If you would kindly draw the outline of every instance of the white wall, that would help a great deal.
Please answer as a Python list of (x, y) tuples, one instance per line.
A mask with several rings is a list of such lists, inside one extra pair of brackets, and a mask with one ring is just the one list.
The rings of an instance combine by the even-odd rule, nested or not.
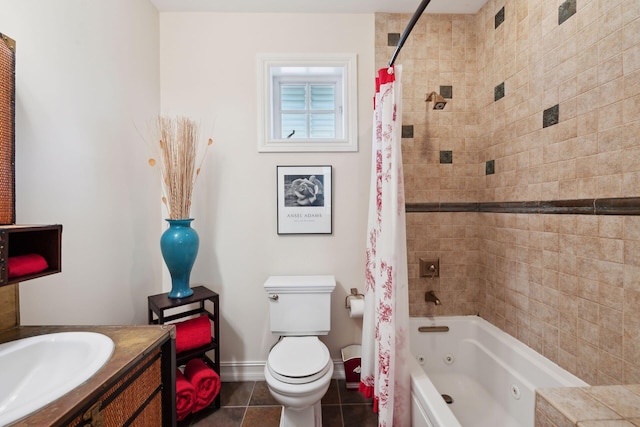
[[(352, 286), (363, 290), (365, 235), (369, 184), (372, 98), (374, 89), (374, 15), (162, 13), (160, 19), (161, 106), (163, 111), (175, 113), (187, 112), (213, 130), (214, 143), (195, 189), (196, 203), (192, 211), (201, 244), (192, 279), (207, 285), (221, 295), (221, 331), (223, 368), (229, 365), (264, 361), (275, 338), (269, 331), (267, 298), (262, 286), (268, 275), (307, 274), (334, 274), (338, 282), (332, 301), (332, 332), (325, 338), (334, 358), (339, 358), (339, 348), (360, 341), (361, 321), (350, 319), (344, 307), (345, 298)], [(257, 124), (256, 53), (345, 52), (358, 54), (359, 128), (360, 151), (356, 153), (257, 153)], [(276, 165), (332, 165), (334, 186), (334, 230), (332, 235), (294, 236), (278, 236), (276, 230)]]
[[(19, 223), (63, 223), (63, 273), (20, 284), (22, 324), (115, 324), (146, 323), (146, 296), (168, 290), (170, 285), (158, 246), (165, 213), (159, 202), (160, 189), (156, 175), (146, 166), (147, 149), (134, 127), (142, 128), (160, 111), (188, 114), (201, 120), (215, 141), (195, 189), (192, 215), (202, 243), (191, 281), (204, 284), (221, 294), (222, 358), (224, 365), (262, 363), (275, 339), (268, 330), (267, 299), (261, 285), (270, 274), (334, 274), (339, 282), (333, 296), (332, 333), (325, 339), (336, 359), (342, 346), (360, 341), (361, 321), (350, 319), (343, 305), (350, 287), (363, 288), (365, 229), (369, 187), (372, 95), (374, 90), (374, 15), (334, 15), (216, 14), (158, 13), (148, 0), (0, 0), (0, 31), (17, 40), (17, 217)], [(359, 128), (359, 153), (257, 153), (256, 54), (260, 52), (346, 52), (358, 54)], [(278, 236), (276, 232), (276, 165), (332, 165), (334, 186), (333, 234), (324, 236)]]
[(156, 116), (159, 110), (159, 20), (157, 10), (146, 0), (108, 0), (95, 1), (73, 0), (0, 0), (0, 30), (17, 41), (16, 164), (17, 223), (63, 223), (62, 273), (22, 283), (20, 289), (22, 324), (113, 324), (146, 323), (146, 295), (162, 292), (162, 264), (158, 243), (162, 220), (160, 209), (158, 179), (146, 165), (147, 149), (134, 126)]

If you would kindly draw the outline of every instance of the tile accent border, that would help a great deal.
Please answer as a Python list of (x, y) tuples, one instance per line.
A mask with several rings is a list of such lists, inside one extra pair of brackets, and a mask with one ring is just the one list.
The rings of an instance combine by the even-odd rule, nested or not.
[(406, 203), (404, 211), (421, 213), (438, 212), (472, 212), (495, 213), (542, 214), (605, 215), (619, 215), (640, 216), (640, 197), (623, 198), (584, 199), (544, 201), (504, 202), (465, 202), (459, 203), (455, 202), (431, 203)]

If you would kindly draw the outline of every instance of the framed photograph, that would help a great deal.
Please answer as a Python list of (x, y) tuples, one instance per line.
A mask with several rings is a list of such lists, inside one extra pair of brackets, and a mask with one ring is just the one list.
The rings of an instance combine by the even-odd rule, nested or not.
[(277, 234), (332, 234), (332, 166), (277, 166)]

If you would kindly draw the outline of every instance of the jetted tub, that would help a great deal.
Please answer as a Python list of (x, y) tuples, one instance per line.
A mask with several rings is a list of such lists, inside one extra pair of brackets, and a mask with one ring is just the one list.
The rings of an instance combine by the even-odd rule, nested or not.
[[(411, 317), (410, 322), (411, 353), (415, 356), (411, 362), (411, 395), (412, 427), (534, 427), (535, 388), (587, 386), (585, 382), (576, 377), (514, 338), (478, 316), (456, 316), (452, 317)], [(453, 402), (448, 404), (442, 395), (448, 395)], [(419, 332), (418, 327), (428, 327), (428, 332)], [(450, 329), (442, 332), (444, 326)]]

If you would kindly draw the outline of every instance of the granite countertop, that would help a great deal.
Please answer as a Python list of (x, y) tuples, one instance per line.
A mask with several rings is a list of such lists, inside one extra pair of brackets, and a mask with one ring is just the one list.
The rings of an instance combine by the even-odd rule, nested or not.
[(111, 338), (115, 345), (113, 353), (111, 357), (100, 370), (84, 383), (36, 412), (35, 412), (10, 426), (33, 426), (56, 425), (68, 421), (66, 417), (72, 415), (75, 409), (80, 406), (85, 405), (108, 390), (129, 367), (133, 366), (170, 337), (175, 334), (175, 327), (171, 325), (143, 325), (141, 326), (21, 326), (0, 332), (0, 343), (38, 335), (61, 332), (80, 331), (95, 332), (103, 334)]

